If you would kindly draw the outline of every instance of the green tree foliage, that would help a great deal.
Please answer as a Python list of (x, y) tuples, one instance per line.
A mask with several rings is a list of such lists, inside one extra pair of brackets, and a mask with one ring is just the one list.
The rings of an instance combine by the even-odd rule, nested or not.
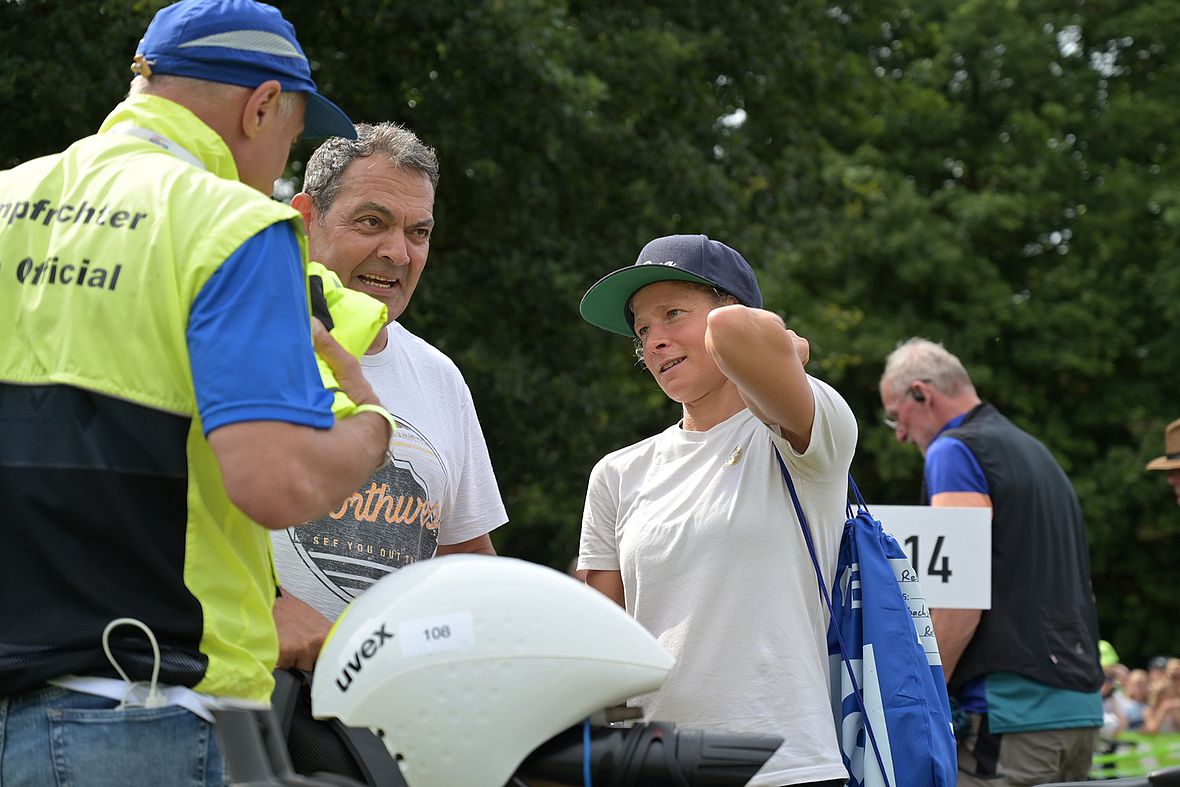
[(45, 0), (3, 0), (0, 4), (0, 118), (0, 167), (9, 168), (27, 159), (60, 150), (79, 137), (92, 132), (126, 90), (132, 76), (129, 70), (135, 47), (156, 9), (167, 3), (141, 0), (73, 0), (67, 4)]
[[(876, 388), (884, 357), (900, 339), (917, 334), (942, 341), (968, 365), (982, 394), (1050, 445), (1075, 482), (1087, 516), (1103, 632), (1131, 662), (1180, 649), (1168, 622), (1175, 619), (1180, 517), (1160, 474), (1145, 474), (1142, 464), (1161, 450), (1163, 423), (1180, 416), (1175, 391), (1180, 361), (1180, 194), (1176, 128), (1180, 127), (1180, 7), (1170, 0), (942, 0), (865, 2), (482, 0), (316, 2), (289, 0), (280, 4), (312, 57), (320, 87), (358, 120), (403, 121), (439, 150), (442, 167), (432, 261), (404, 321), (456, 359), (473, 390), (512, 521), (496, 538), (500, 551), (561, 567), (575, 554), (585, 478), (599, 456), (672, 424), (679, 412), (635, 364), (627, 340), (591, 329), (577, 318), (579, 296), (602, 274), (629, 263), (649, 238), (673, 232), (705, 232), (742, 250), (758, 270), (768, 302), (813, 343), (812, 371), (839, 387), (862, 424), (856, 474), (872, 501), (916, 503), (922, 464), (914, 449), (897, 445), (881, 423)], [(133, 46), (159, 2), (27, 0), (0, 4), (0, 163), (7, 165), (57, 149), (91, 130), (126, 89)], [(295, 151), (293, 177), (313, 146)]]

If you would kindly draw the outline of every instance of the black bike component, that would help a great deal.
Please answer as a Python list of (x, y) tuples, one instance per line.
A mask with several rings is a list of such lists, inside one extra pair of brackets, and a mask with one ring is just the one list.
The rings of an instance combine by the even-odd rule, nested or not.
[[(678, 731), (672, 723), (652, 722), (627, 728), (591, 727), (591, 778), (596, 787), (733, 787), (746, 784), (782, 743), (782, 737), (686, 729)], [(531, 778), (581, 786), (584, 760), (583, 727), (579, 725), (563, 732), (543, 744), (528, 756), (515, 775), (526, 782)]]
[(313, 777), (300, 776), (294, 772), (280, 726), (269, 710), (214, 710), (215, 727), (229, 782), (238, 787), (364, 787), (360, 782), (329, 774), (318, 774)]
[[(783, 741), (775, 736), (696, 730), (678, 730), (672, 723), (654, 722), (627, 728), (591, 727), (591, 776), (596, 787), (735, 787), (746, 784)], [(361, 782), (341, 775), (320, 772), (306, 777), (295, 772), (282, 731), (282, 721), (269, 710), (215, 710), (216, 730), (230, 782), (237, 787), (365, 787)], [(583, 726), (578, 724), (554, 737), (530, 754), (514, 775), (520, 780), (538, 779), (551, 784), (582, 785), (584, 757)], [(399, 768), (393, 762), (383, 777), (403, 784)]]
[(310, 692), (311, 673), (293, 669), (278, 669), (274, 671), (275, 683), (271, 706), (273, 714), (285, 743), (295, 773), (321, 778), (328, 774), (348, 779), (370, 787), (407, 787), (399, 769), (390, 753), (380, 738), (368, 729), (349, 727), (337, 719), (316, 720), (312, 715)]

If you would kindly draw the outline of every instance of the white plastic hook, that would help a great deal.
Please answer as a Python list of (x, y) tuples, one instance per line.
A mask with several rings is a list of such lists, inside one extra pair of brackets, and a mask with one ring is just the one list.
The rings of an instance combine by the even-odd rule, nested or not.
[(113, 667), (128, 685), (128, 690), (118, 708), (134, 707), (137, 703), (132, 699), (136, 684), (120, 666), (112, 653), (109, 643), (110, 632), (122, 625), (131, 625), (139, 628), (145, 633), (151, 645), (154, 659), (152, 674), (147, 696), (143, 702), (144, 708), (155, 708), (167, 705), (167, 699), (158, 691), (158, 679), (161, 662), (159, 647), (154, 634), (148, 626), (138, 619), (125, 617), (112, 620), (104, 629), (102, 636), (102, 644), (104, 652)]

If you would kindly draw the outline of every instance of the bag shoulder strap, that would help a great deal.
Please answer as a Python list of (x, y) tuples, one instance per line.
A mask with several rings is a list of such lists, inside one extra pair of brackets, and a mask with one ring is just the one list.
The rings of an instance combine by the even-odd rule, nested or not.
[[(351, 727), (335, 718), (314, 721), (327, 734), (352, 758), (352, 763), (370, 787), (407, 787), (395, 761), (381, 739), (369, 729)], [(275, 690), (272, 696), (272, 712), (280, 727), (282, 740), (287, 741), (290, 737), (301, 695), (307, 695), (309, 702), (312, 673), (304, 670), (279, 668), (274, 671)], [(329, 773), (318, 772), (316, 778), (335, 783), (353, 785), (355, 780)]]
[(331, 723), (344, 746), (354, 758), (357, 766), (365, 777), (368, 784), (374, 787), (406, 787), (406, 783), (395, 761), (382, 740), (369, 729), (351, 727), (336, 719), (332, 719)]
[[(835, 624), (836, 617), (814, 546), (811, 530), (786, 464), (778, 448), (774, 446), (777, 461), (793, 503), (816, 576), (820, 593), (829, 612), (832, 623), (829, 627), (835, 634), (840, 650), (842, 663), (853, 687), (854, 698), (861, 713), (865, 728), (886, 787), (890, 787), (884, 762), (864, 702), (863, 693), (852, 669), (850, 657), (839, 626)], [(867, 508), (850, 473), (849, 481), (857, 499), (859, 510), (867, 512)], [(853, 518), (850, 503), (846, 510), (849, 519)]]
[(273, 674), (275, 685), (271, 700), (272, 713), (279, 724), (283, 739), (289, 735), (299, 694), (305, 683), (305, 676), (303, 672), (295, 669), (277, 668)]

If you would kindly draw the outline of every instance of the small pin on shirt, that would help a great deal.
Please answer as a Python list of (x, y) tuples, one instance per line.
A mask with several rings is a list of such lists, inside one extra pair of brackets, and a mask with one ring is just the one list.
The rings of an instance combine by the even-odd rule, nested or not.
[(738, 445), (724, 463), (724, 466), (730, 466), (734, 465), (740, 460), (742, 453), (742, 448)]

